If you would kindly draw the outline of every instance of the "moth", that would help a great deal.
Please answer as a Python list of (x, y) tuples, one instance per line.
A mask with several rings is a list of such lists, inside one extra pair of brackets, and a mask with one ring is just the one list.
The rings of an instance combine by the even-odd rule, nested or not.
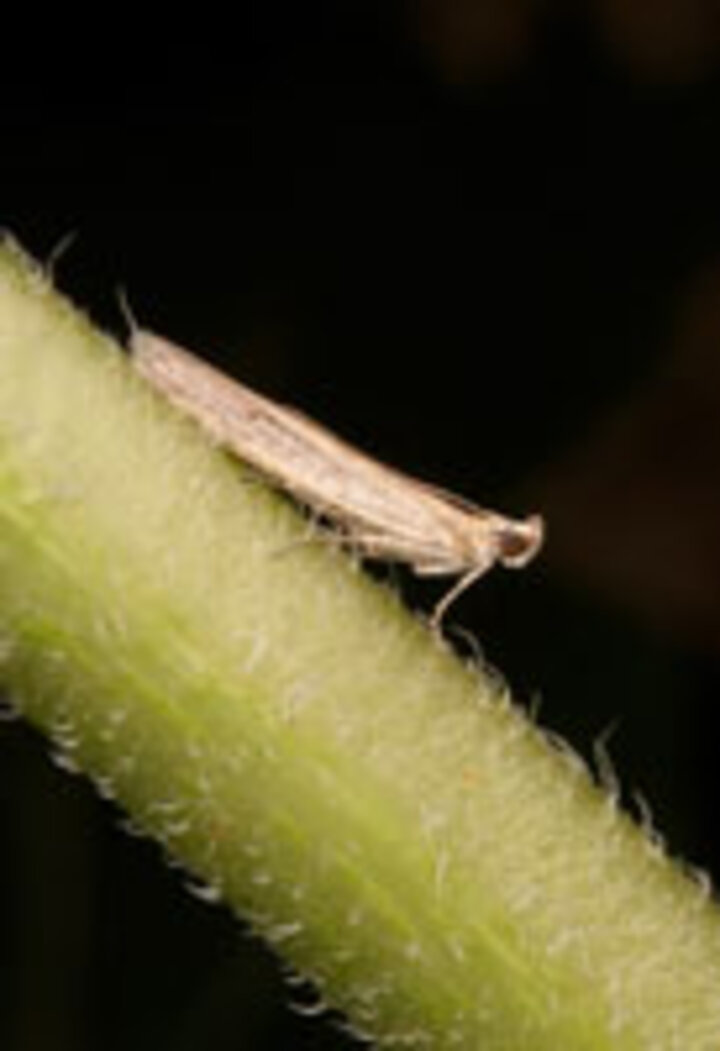
[(138, 373), (174, 405), (194, 419), (215, 442), (237, 456), (270, 482), (330, 522), (348, 545), (369, 558), (407, 563), (417, 575), (458, 577), (434, 608), (430, 623), (437, 631), (454, 600), (497, 563), (509, 568), (523, 568), (537, 553), (544, 539), (544, 522), (539, 514), (517, 520), (479, 506), (379, 463), (295, 409), (275, 402), (234, 380), (190, 352), (147, 330), (135, 328), (130, 339), (131, 358)]

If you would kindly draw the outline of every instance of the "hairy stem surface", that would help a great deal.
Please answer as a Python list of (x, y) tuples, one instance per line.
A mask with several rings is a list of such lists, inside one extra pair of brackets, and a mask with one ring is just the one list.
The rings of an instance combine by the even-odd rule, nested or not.
[(145, 387), (113, 344), (63, 301), (11, 242), (0, 250), (0, 669), (19, 709), (124, 806), (138, 823), (246, 917), (377, 1045), (496, 1051), (716, 1051), (720, 1044), (720, 924), (715, 906), (590, 780), (574, 757), (553, 747), (511, 704), (498, 683), (456, 661), (387, 591), (368, 581), (344, 554), (323, 544), (297, 544), (308, 528), (294, 510), (210, 447), (202, 435)]

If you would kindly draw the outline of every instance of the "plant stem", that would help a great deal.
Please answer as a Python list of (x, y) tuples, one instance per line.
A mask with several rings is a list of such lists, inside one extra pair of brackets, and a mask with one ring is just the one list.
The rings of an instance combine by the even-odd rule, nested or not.
[(707, 895), (595, 786), (574, 756), (552, 746), (480, 669), (464, 667), (384, 589), (366, 579), (349, 558), (328, 544), (297, 544), (307, 531), (299, 514), (210, 447), (202, 435), (145, 387), (113, 344), (68, 305), (10, 241), (0, 251), (0, 637), (3, 677), (19, 709), (129, 811), (135, 821), (243, 915), (377, 1045), (496, 1051), (715, 1051), (720, 1045), (720, 917)]

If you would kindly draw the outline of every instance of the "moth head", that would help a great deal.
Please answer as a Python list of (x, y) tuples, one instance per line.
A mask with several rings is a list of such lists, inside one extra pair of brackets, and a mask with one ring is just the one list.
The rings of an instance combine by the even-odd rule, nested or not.
[(534, 514), (523, 520), (516, 520), (499, 517), (494, 530), (498, 561), (507, 568), (522, 568), (535, 557), (543, 543), (545, 530), (544, 521), (540, 515)]

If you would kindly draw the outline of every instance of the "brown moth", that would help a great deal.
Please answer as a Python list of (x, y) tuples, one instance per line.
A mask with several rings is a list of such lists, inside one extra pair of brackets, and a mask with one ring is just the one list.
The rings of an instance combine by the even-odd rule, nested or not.
[(184, 349), (146, 330), (135, 329), (130, 340), (134, 368), (172, 403), (196, 420), (215, 442), (235, 454), (275, 485), (330, 521), (349, 545), (370, 558), (407, 563), (417, 575), (455, 576), (459, 578), (436, 605), (430, 622), (436, 629), (457, 597), (497, 563), (510, 568), (524, 567), (535, 555), (543, 542), (544, 524), (539, 514), (519, 520), (480, 507), (377, 462), (294, 409), (275, 402), (237, 382)]

